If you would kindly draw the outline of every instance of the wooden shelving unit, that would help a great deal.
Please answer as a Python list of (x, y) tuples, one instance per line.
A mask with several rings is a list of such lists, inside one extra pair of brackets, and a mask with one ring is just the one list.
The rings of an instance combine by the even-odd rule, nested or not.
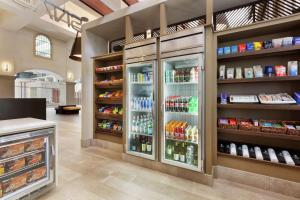
[[(233, 79), (217, 80), (218, 94), (224, 92), (229, 94), (252, 95), (257, 95), (261, 93), (271, 94), (285, 92), (291, 95), (300, 90), (300, 76), (296, 76), (274, 77)], [(255, 65), (260, 65), (263, 67), (271, 65), (282, 65), (287, 66), (289, 61), (300, 61), (299, 52), (300, 54), (300, 45), (294, 45), (285, 47), (266, 49), (256, 51), (218, 56), (217, 61), (218, 71), (220, 65), (224, 65), (228, 68), (242, 67), (242, 71), (246, 67), (251, 67)], [(284, 120), (292, 120), (299, 121), (299, 117), (300, 105), (286, 105), (246, 104), (217, 104), (218, 118), (233, 117), (240, 119), (245, 119)], [(300, 136), (249, 131), (234, 129), (223, 129), (217, 128), (217, 135), (218, 141), (223, 141), (257, 145), (264, 147), (264, 146), (282, 149), (292, 150), (295, 152), (300, 152)], [(233, 156), (218, 152), (217, 155), (217, 164), (223, 166), (270, 176), (290, 180), (299, 180), (299, 175), (295, 176), (296, 171), (299, 171), (300, 167), (274, 163), (267, 161), (262, 161), (250, 158), (244, 158), (240, 156)], [(263, 35), (257, 30), (251, 30), (247, 33), (248, 37), (240, 36), (235, 32), (233, 37), (229, 34), (218, 37), (218, 46), (221, 47), (235, 45), (252, 41), (265, 41), (277, 38), (291, 36), (298, 36), (300, 29), (295, 27), (293, 30), (278, 30), (276, 34), (269, 32), (268, 35)]]
[(252, 110), (254, 109), (259, 110), (275, 110), (292, 111), (300, 111), (300, 105), (278, 105), (260, 104), (218, 104), (218, 108), (221, 109), (235, 109)]
[(118, 83), (100, 84), (101, 81), (109, 80), (113, 77), (116, 79), (123, 79), (123, 69), (111, 70), (97, 71), (96, 68), (103, 67), (113, 66), (118, 65), (123, 65), (123, 52), (118, 52), (116, 53), (112, 53), (93, 57), (94, 63), (94, 95), (95, 99), (94, 112), (95, 114), (94, 119), (94, 139), (99, 139), (120, 144), (124, 143), (123, 142), (123, 135), (122, 131), (116, 131), (109, 129), (103, 129), (98, 127), (98, 122), (102, 120), (110, 120), (121, 123), (123, 122), (123, 115), (115, 114), (109, 114), (98, 112), (98, 109), (103, 106), (116, 106), (121, 107), (123, 104), (123, 97), (99, 98), (99, 93), (110, 92), (114, 92), (119, 90), (123, 90), (123, 83)]
[(218, 128), (218, 134), (230, 135), (243, 136), (251, 136), (257, 138), (269, 138), (286, 140), (299, 141), (300, 143), (300, 136), (294, 135), (280, 134), (261, 132), (257, 132), (249, 131), (234, 129), (222, 129)]
[(269, 82), (281, 82), (296, 81), (300, 81), (300, 76), (287, 76), (283, 77), (269, 77), (257, 78), (253, 78), (249, 79), (249, 78), (238, 79), (234, 79), (218, 80), (218, 84), (232, 84), (249, 83), (257, 83), (262, 82), (260, 83)]
[(224, 60), (243, 59), (247, 59), (252, 58), (250, 59), (256, 58), (269, 56), (273, 56), (291, 54), (295, 54), (300, 52), (300, 45), (293, 45), (295, 46), (291, 46), (276, 48), (265, 49), (254, 51), (241, 53), (231, 54), (226, 55), (218, 56), (218, 60)]

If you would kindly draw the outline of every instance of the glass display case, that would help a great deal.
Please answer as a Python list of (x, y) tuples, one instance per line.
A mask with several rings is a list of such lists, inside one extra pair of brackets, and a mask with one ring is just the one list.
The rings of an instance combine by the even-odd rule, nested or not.
[(127, 79), (126, 88), (126, 95), (127, 99), (126, 108), (127, 113), (126, 122), (126, 129), (127, 134), (126, 139), (127, 149), (127, 153), (133, 155), (153, 160), (155, 159), (156, 135), (157, 134), (156, 127), (156, 93), (155, 95), (156, 87), (156, 68), (154, 60), (153, 62), (138, 63), (132, 64), (128, 64), (126, 67), (126, 75)]
[(203, 74), (202, 70), (203, 66), (203, 54), (195, 54), (193, 55), (176, 57), (163, 59), (161, 60), (162, 88), (162, 100), (161, 104), (162, 118), (161, 137), (162, 143), (161, 154), (162, 162), (168, 164), (196, 171), (202, 171), (202, 163), (203, 157), (202, 153), (203, 143), (203, 111), (202, 107), (203, 103)]

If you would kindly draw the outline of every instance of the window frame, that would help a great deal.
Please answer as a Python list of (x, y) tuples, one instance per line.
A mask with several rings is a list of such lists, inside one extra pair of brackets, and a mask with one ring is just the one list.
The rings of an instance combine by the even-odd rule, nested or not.
[[(33, 46), (33, 53), (35, 57), (41, 58), (45, 59), (52, 60), (53, 56), (53, 45), (52, 41), (50, 37), (42, 33), (38, 33), (34, 35)], [(49, 41), (50, 45), (50, 57), (46, 57), (39, 55), (37, 55), (36, 46), (36, 40), (38, 36), (42, 36), (46, 37)]]

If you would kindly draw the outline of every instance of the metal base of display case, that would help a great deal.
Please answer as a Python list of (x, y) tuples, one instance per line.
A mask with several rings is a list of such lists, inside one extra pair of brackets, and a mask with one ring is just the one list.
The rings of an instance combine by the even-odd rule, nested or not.
[(161, 162), (149, 160), (130, 155), (123, 153), (122, 157), (124, 161), (147, 168), (171, 175), (182, 178), (192, 181), (211, 186), (213, 185), (213, 175), (207, 174), (202, 173), (185, 169), (161, 163)]

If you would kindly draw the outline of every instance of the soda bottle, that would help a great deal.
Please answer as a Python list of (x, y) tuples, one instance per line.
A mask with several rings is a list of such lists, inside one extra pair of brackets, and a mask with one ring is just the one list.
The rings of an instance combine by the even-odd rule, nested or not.
[(179, 112), (179, 98), (177, 95), (175, 98), (175, 112)]
[(193, 67), (190, 72), (190, 78), (191, 82), (196, 82), (195, 77), (196, 79), (196, 74), (195, 76), (196, 72), (194, 67)]
[(152, 139), (150, 138), (148, 138), (148, 140), (146, 144), (146, 150), (148, 154), (152, 154)]
[(169, 97), (167, 97), (165, 101), (165, 111), (168, 112), (169, 110)]
[(185, 80), (185, 72), (182, 68), (182, 70), (180, 70), (180, 81), (178, 82), (184, 82)]
[(190, 70), (187, 68), (185, 71), (185, 77), (184, 75), (185, 78), (185, 82), (189, 82), (190, 80)]
[(137, 150), (136, 145), (136, 138), (135, 137), (137, 136), (133, 135), (132, 134), (131, 143), (131, 151), (136, 151)]
[(135, 116), (133, 116), (132, 125), (132, 129), (131, 127), (132, 132), (135, 132), (135, 128), (136, 122)]
[(165, 73), (165, 82), (168, 83), (171, 81), (168, 79), (170, 79), (169, 74), (169, 70), (166, 70)]

